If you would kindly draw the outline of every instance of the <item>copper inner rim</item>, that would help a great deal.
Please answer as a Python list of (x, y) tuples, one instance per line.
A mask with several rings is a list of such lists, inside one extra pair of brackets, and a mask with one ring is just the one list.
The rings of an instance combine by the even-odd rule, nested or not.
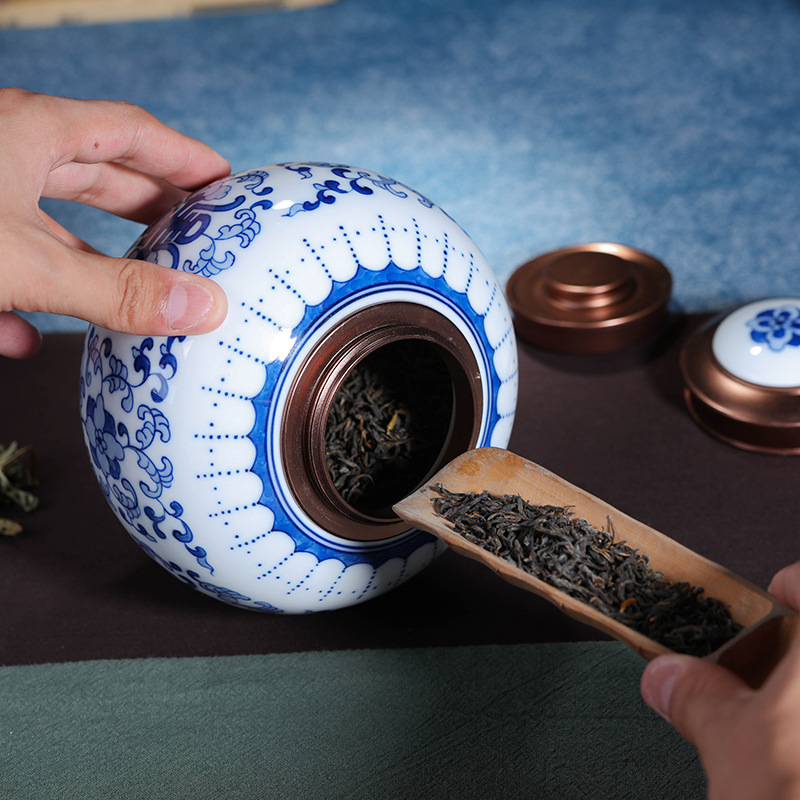
[[(357, 311), (326, 332), (304, 360), (289, 390), (281, 428), (281, 453), (286, 477), (294, 498), (305, 514), (326, 531), (347, 539), (365, 541), (386, 539), (409, 530), (409, 526), (391, 512), (391, 505), (412, 492), (446, 463), (477, 444), (482, 416), (482, 383), (480, 370), (468, 341), (452, 322), (435, 310), (411, 303), (397, 302), (379, 304)], [(441, 365), (435, 378), (440, 389), (442, 379), (446, 382), (452, 409), (436, 441), (442, 443), (426, 462), (415, 464), (414, 474), (404, 475), (389, 487), (389, 496), (380, 508), (364, 508), (347, 502), (335, 487), (326, 463), (325, 442), (329, 411), (338, 391), (349, 375), (363, 360), (386, 357), (390, 369), (404, 343), (427, 352)], [(424, 384), (426, 374), (421, 370), (414, 378)]]

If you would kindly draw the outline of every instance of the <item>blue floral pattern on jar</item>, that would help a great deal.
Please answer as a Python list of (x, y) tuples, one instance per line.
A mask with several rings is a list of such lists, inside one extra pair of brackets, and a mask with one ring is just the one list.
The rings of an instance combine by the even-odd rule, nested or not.
[[(87, 444), (101, 489), (119, 517), (147, 541), (154, 543), (168, 536), (162, 526), (172, 527), (171, 534), (202, 567), (213, 573), (213, 569), (206, 559), (207, 553), (202, 547), (190, 547), (193, 537), (192, 531), (182, 519), (183, 509), (178, 500), (170, 500), (167, 493), (172, 484), (173, 466), (169, 458), (153, 456), (149, 452), (159, 439), (163, 444), (170, 440), (170, 427), (168, 419), (157, 407), (142, 403), (136, 406), (134, 415), (134, 390), (149, 382), (155, 382), (149, 396), (154, 403), (161, 403), (167, 396), (169, 380), (176, 374), (177, 363), (171, 352), (173, 338), (168, 338), (160, 347), (159, 371), (153, 371), (148, 353), (153, 347), (153, 340), (147, 337), (140, 348), (132, 348), (133, 364), (140, 378), (131, 383), (127, 364), (112, 353), (111, 339), (106, 338), (101, 342), (94, 326), (89, 331), (80, 391), (85, 410), (83, 422)], [(106, 397), (118, 392), (122, 395), (121, 408), (127, 413), (125, 419), (135, 419), (138, 425), (132, 433), (124, 421), (117, 421), (106, 408)], [(121, 471), (126, 459), (135, 463), (140, 479), (136, 487)], [(94, 383), (104, 387), (108, 394), (89, 392)]]

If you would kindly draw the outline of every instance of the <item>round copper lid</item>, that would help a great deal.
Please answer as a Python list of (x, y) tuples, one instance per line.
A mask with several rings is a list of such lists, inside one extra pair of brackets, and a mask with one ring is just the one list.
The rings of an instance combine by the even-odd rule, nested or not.
[(663, 319), (672, 288), (671, 274), (660, 261), (634, 248), (610, 243), (591, 243), (557, 250), (540, 256), (519, 267), (510, 278), (507, 285), (507, 297), (514, 314), (514, 323), (519, 337), (543, 349), (573, 353), (601, 353), (619, 350), (641, 343), (655, 332)]
[(723, 441), (745, 450), (786, 455), (800, 454), (800, 298), (770, 298), (747, 304), (711, 320), (695, 331), (682, 348), (680, 362), (685, 386), (684, 395), (690, 414), (700, 426)]

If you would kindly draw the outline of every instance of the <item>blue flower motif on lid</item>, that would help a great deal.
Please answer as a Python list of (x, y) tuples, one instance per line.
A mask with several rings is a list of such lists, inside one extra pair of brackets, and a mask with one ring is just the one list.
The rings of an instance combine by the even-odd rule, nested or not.
[(785, 305), (778, 308), (765, 310), (757, 314), (755, 318), (746, 323), (751, 328), (750, 335), (754, 342), (768, 345), (771, 350), (778, 352), (789, 346), (800, 347), (800, 307)]

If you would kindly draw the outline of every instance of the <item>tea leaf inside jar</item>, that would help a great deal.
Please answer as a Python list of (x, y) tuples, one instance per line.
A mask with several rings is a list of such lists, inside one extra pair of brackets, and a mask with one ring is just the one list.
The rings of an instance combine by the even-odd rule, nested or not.
[(448, 433), (453, 410), (452, 383), (445, 365), (433, 346), (426, 342), (413, 340), (389, 343), (361, 361), (350, 371), (335, 396), (328, 413), (325, 438), (326, 465), (335, 488), (346, 502), (361, 511), (370, 512), (387, 507), (419, 485), (440, 453)]

